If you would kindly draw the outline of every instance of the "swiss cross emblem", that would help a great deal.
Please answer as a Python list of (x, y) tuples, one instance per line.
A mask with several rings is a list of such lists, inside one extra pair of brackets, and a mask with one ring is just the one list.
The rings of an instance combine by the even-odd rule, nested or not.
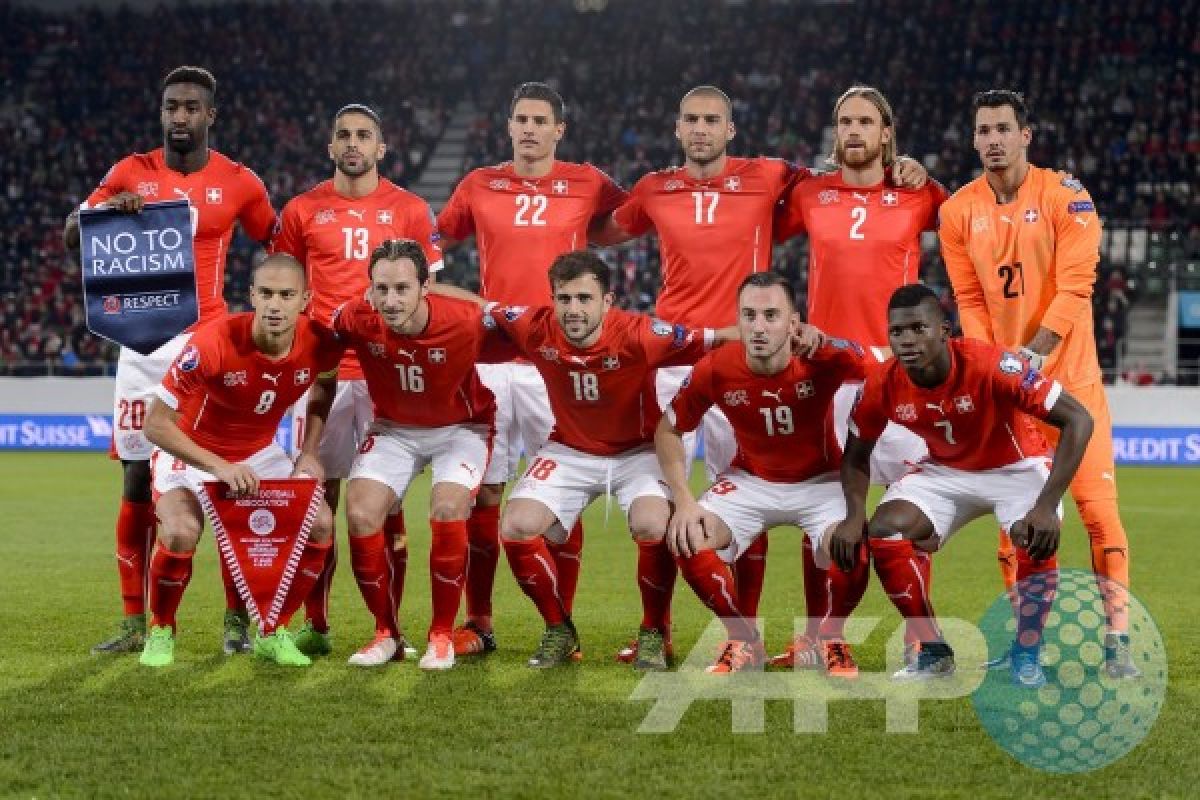
[(726, 190), (735, 192), (740, 190), (741, 186), (740, 178), (737, 176), (731, 176), (725, 179), (724, 186)]
[(898, 194), (893, 191), (883, 191), (881, 198), (881, 202), (883, 206), (894, 206), (898, 205)]
[(797, 383), (795, 386), (796, 393), (799, 398), (807, 398), (812, 396), (815, 392), (814, 383), (810, 380), (805, 380)]
[(1030, 209), (1024, 212), (1024, 220), (1029, 223), (1035, 223), (1038, 221), (1039, 215), (1038, 211), (1035, 209)]
[(222, 204), (222, 189), (219, 187), (211, 187), (205, 189), (205, 196), (207, 204)]
[(552, 183), (552, 191), (557, 194), (566, 194), (568, 190), (568, 182), (565, 180), (554, 180)]
[(969, 395), (963, 395), (954, 398), (954, 404), (957, 411), (963, 414), (972, 412), (975, 410), (972, 399)]
[(612, 371), (620, 368), (619, 358), (613, 354), (609, 356), (605, 356), (602, 360), (602, 366), (604, 370)]
[(294, 371), (294, 385), (300, 386), (308, 383), (311, 375), (311, 372), (309, 368), (304, 368)]
[(137, 193), (143, 197), (148, 198), (157, 196), (159, 191), (158, 183), (153, 181), (145, 181), (137, 183)]
[(393, 216), (391, 210), (381, 210), (377, 212), (377, 223), (382, 225), (391, 224), (393, 220)]
[(428, 358), (431, 363), (436, 364), (441, 364), (445, 363), (447, 356), (445, 348), (431, 348), (428, 352)]

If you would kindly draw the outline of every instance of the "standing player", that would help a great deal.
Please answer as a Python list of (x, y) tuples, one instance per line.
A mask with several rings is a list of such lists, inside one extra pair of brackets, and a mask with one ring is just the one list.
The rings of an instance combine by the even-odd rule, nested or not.
[[(766, 655), (755, 623), (746, 616), (728, 590), (734, 581), (729, 567), (768, 527), (795, 523), (825, 545), (822, 560), (828, 565), (827, 532), (845, 517), (845, 504), (836, 472), (841, 456), (833, 425), (833, 397), (842, 383), (863, 378), (866, 359), (860, 346), (842, 339), (828, 339), (808, 361), (792, 357), (791, 340), (800, 326), (791, 285), (778, 273), (755, 273), (744, 279), (739, 295), (739, 328), (741, 341), (709, 353), (695, 365), (690, 378), (665, 411), (655, 438), (657, 455), (676, 506), (668, 530), (668, 543), (687, 582), (725, 624), (729, 638), (712, 672), (730, 672), (761, 665)], [(690, 491), (683, 432), (694, 430), (712, 406), (720, 406), (732, 424), (738, 453), (697, 504)], [(860, 601), (867, 582), (853, 574), (869, 570), (864, 557), (849, 574), (833, 566), (828, 569), (829, 612), (819, 622), (824, 661), (831, 676), (854, 677), (858, 672), (843, 640), (844, 621)]]
[[(432, 272), (442, 267), (432, 214), (425, 201), (379, 176), (378, 165), (386, 152), (379, 115), (366, 105), (353, 104), (342, 107), (334, 117), (328, 154), (335, 167), (333, 177), (289, 201), (282, 212), (280, 231), (273, 243), (273, 249), (293, 255), (307, 267), (313, 295), (312, 316), (327, 325), (335, 309), (347, 301), (363, 297), (369, 285), (367, 265), (373, 250), (386, 240), (406, 237), (420, 243)], [(326, 500), (336, 513), (342, 479), (346, 478), (373, 415), (361, 365), (353, 351), (348, 351), (338, 373), (337, 390), (321, 446), (321, 458), (326, 471)], [(306, 624), (297, 636), (298, 647), (310, 655), (331, 653), (328, 623), (328, 597), (337, 558), (336, 540), (321, 578), (306, 602)], [(407, 553), (403, 515), (399, 510), (383, 525), (391, 568), (391, 595), (398, 605), (402, 599)], [(303, 402), (297, 406), (295, 421), (297, 432), (305, 411)]]
[[(853, 85), (838, 98), (831, 114), (836, 143), (828, 161), (837, 169), (796, 183), (776, 213), (776, 238), (781, 241), (805, 232), (810, 242), (807, 320), (830, 336), (845, 338), (865, 346), (876, 364), (889, 357), (886, 304), (898, 287), (919, 281), (922, 232), (936, 228), (937, 209), (948, 196), (944, 188), (932, 179), (917, 190), (900, 189), (888, 183), (888, 172), (895, 166), (897, 149), (895, 117), (887, 98), (876, 88)], [(797, 636), (784, 653), (772, 659), (774, 666), (813, 666), (819, 653), (815, 651), (819, 622), (829, 614), (827, 582), (833, 578), (815, 565), (811, 544), (806, 537), (803, 551), (804, 579), (808, 621), (805, 635)], [(872, 452), (872, 481), (886, 485), (904, 474), (906, 464), (918, 461), (925, 453), (924, 441), (901, 426), (889, 425)], [(839, 441), (845, 444), (846, 424), (858, 384), (843, 385), (835, 399), (835, 418)], [(868, 570), (860, 571), (862, 581), (869, 578)]]
[[(176, 612), (191, 576), (195, 548), (205, 523), (198, 498), (206, 481), (219, 480), (238, 493), (256, 493), (260, 479), (306, 475), (320, 479), (323, 471), (316, 451), (328, 402), (310, 407), (310, 429), (295, 465), (273, 437), (285, 412), (323, 372), (334, 372), (342, 350), (330, 333), (301, 314), (309, 298), (303, 267), (288, 255), (272, 255), (255, 269), (250, 291), (254, 312), (228, 316), (199, 329), (170, 367), (147, 414), (145, 433), (156, 447), (152, 455), (156, 515), (163, 526), (150, 568), (151, 628), (140, 659), (143, 665), (162, 668), (174, 662)], [(332, 513), (323, 502), (275, 627), (255, 639), (254, 655), (287, 666), (311, 665), (284, 627), (319, 575), (332, 536)]]
[[(889, 486), (869, 523), (869, 545), (881, 583), (920, 644), (917, 658), (894, 675), (899, 680), (924, 679), (953, 673), (953, 654), (937, 627), (928, 589), (929, 552), (938, 550), (961, 526), (991, 512), (1018, 544), (1018, 576), (1021, 580), (1035, 573), (1056, 573), (1062, 495), (1078, 468), (1093, 427), (1090, 415), (1058, 382), (1045, 377), (1011, 353), (993, 345), (965, 339), (949, 339), (949, 328), (934, 291), (918, 284), (897, 289), (888, 304), (889, 339), (895, 358), (869, 373), (854, 411), (841, 471), (848, 516), (834, 531), (831, 552), (838, 566), (849, 570), (859, 558), (868, 486), (870, 452), (889, 421), (908, 427), (926, 441), (930, 456)], [(1011, 665), (1014, 683), (1033, 688), (1046, 682), (1038, 661), (1042, 626), (1054, 589), (1030, 589), (1025, 583)], [(1041, 419), (1060, 431), (1059, 446), (1048, 471), (1049, 447), (1031, 417)], [(1036, 614), (1023, 613), (1031, 603)]]
[[(267, 242), (277, 221), (264, 184), (252, 171), (208, 147), (210, 129), (216, 117), (214, 76), (205, 69), (184, 65), (171, 71), (163, 80), (161, 115), (163, 146), (148, 153), (130, 155), (118, 162), (84, 203), (83, 208), (106, 207), (133, 214), (141, 210), (145, 202), (184, 199), (190, 203), (200, 324), (219, 318), (228, 310), (223, 295), (226, 258), (236, 222), (253, 241)], [(191, 335), (184, 333), (145, 357), (123, 347), (118, 364), (114, 401), (114, 449), (122, 464), (124, 476), (122, 499), (116, 527), (116, 553), (125, 616), (115, 636), (93, 647), (94, 654), (141, 651), (146, 628), (145, 613), (146, 580), (155, 522), (151, 496), (149, 460), (152, 446), (143, 433), (147, 398)], [(249, 650), (248, 621), (231, 580), (224, 572), (228, 608), (225, 617), (224, 650), (227, 654)], [(69, 251), (79, 251), (78, 215), (72, 212), (63, 234)]]
[[(529, 82), (518, 86), (511, 101), (508, 128), (513, 147), (513, 161), (474, 170), (463, 178), (438, 218), (438, 228), (447, 249), (474, 234), (479, 249), (481, 293), (487, 300), (513, 306), (546, 306), (552, 302), (546, 270), (558, 255), (586, 247), (589, 227), (621, 204), (627, 196), (609, 177), (591, 165), (557, 161), (554, 152), (566, 129), (564, 101), (559, 94), (546, 84)], [(455, 632), (455, 650), (460, 656), (495, 650), (491, 598), (499, 551), (499, 508), (505, 483), (514, 476), (522, 451), (533, 455), (545, 442), (554, 423), (544, 384), (536, 369), (525, 360), (479, 366), (480, 376), (496, 397), (497, 409), (495, 450), (468, 525), (471, 555), (467, 577), (467, 619)], [(559, 589), (568, 613), (572, 607), (580, 566), (583, 537), (582, 524), (576, 523), (565, 542), (549, 544), (559, 575)]]
[[(1102, 584), (1108, 625), (1105, 637), (1106, 671), (1113, 678), (1138, 677), (1129, 649), (1127, 609), (1128, 541), (1118, 511), (1110, 416), (1095, 347), (1090, 299), (1096, 275), (1102, 227), (1091, 198), (1079, 182), (1067, 174), (1030, 165), (1026, 151), (1033, 136), (1023, 95), (1003, 89), (977, 93), (973, 102), (975, 145), (985, 173), (958, 191), (942, 208), (940, 233), (943, 255), (957, 299), (964, 335), (1018, 350), (1030, 363), (1060, 381), (1095, 416), (1097, 429), (1070, 489), (1091, 542), (1092, 567)], [(1000, 556), (1006, 585), (1013, 585), (1012, 542), (1002, 534)], [(1047, 430), (1052, 442), (1058, 435)]]
[[(698, 86), (683, 95), (674, 133), (683, 147), (684, 165), (647, 174), (633, 188), (627, 201), (594, 237), (598, 243), (615, 244), (654, 230), (659, 235), (663, 282), (655, 312), (661, 317), (692, 326), (716, 327), (732, 324), (737, 314), (737, 288), (747, 274), (770, 270), (775, 208), (793, 182), (802, 185), (811, 172), (775, 158), (735, 158), (726, 152), (735, 135), (731, 101), (724, 92), (714, 86)], [(716, 406), (704, 417), (703, 430), (706, 469), (711, 480), (731, 463), (735, 449), (732, 429)], [(750, 616), (756, 616), (765, 568), (767, 537), (760, 537), (736, 565), (740, 607)], [(659, 404), (665, 408), (689, 373), (687, 366), (669, 370), (660, 370), (656, 378)], [(897, 164), (897, 178), (923, 186), (926, 172), (908, 158), (902, 170)], [(685, 437), (690, 462), (697, 446), (694, 432)], [(632, 647), (618, 655), (623, 661), (633, 658)]]
[(399, 653), (394, 601), (389, 596), (390, 585), (382, 526), (389, 510), (402, 500), (412, 480), (428, 464), (432, 464), (433, 480), (430, 499), (432, 616), (427, 651), (418, 664), (425, 670), (444, 670), (453, 667), (456, 657), (451, 635), (462, 592), (468, 556), (467, 519), (490, 455), (495, 413), (494, 397), (480, 380), (475, 368), (490, 332), (481, 325), (478, 305), (451, 297), (428, 295), (429, 268), (422, 245), (412, 240), (388, 240), (373, 251), (369, 266), (370, 298), (354, 300), (336, 310), (332, 327), (340, 340), (356, 349), (375, 408), (374, 418), (348, 476), (347, 508), (353, 569), (363, 597), (376, 619), (376, 639), (349, 659), (354, 666), (379, 666), (387, 663)]

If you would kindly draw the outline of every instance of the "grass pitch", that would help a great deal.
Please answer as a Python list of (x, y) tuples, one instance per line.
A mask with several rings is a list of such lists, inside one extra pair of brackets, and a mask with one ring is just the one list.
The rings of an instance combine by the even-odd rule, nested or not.
[[(967, 698), (924, 701), (918, 734), (886, 734), (883, 702), (850, 699), (831, 704), (827, 734), (796, 734), (788, 700), (767, 701), (763, 733), (734, 734), (729, 701), (697, 700), (672, 734), (637, 733), (652, 703), (630, 699), (641, 676), (612, 660), (641, 617), (634, 580), (635, 551), (616, 512), (596, 503), (586, 516), (587, 539), (575, 617), (586, 655), (582, 665), (538, 674), (523, 666), (541, 631), (540, 618), (517, 588), (503, 559), (496, 584), (499, 652), (444, 674), (423, 675), (411, 661), (373, 672), (348, 668), (344, 659), (370, 637), (372, 626), (343, 557), (331, 604), (337, 652), (307, 670), (286, 671), (219, 654), (222, 597), (211, 535), (205, 535), (181, 613), (176, 666), (157, 673), (139, 667), (135, 657), (93, 658), (87, 649), (109, 633), (120, 609), (111, 551), (120, 469), (101, 455), (0, 454), (3, 518), (0, 545), (0, 795), (16, 797), (189, 797), (606, 796), (955, 797), (1195, 797), (1200, 755), (1200, 594), (1195, 561), (1198, 527), (1191, 512), (1200, 473), (1179, 469), (1122, 469), (1123, 516), (1132, 542), (1133, 589), (1162, 629), (1170, 662), (1170, 684), (1161, 716), (1147, 739), (1120, 762), (1092, 774), (1053, 776), (1023, 767), (988, 739)], [(960, 533), (935, 562), (935, 599), (940, 614), (977, 621), (1000, 593), (993, 522), (983, 521)], [(769, 649), (781, 648), (803, 607), (797, 532), (781, 528), (772, 534), (763, 612)], [(411, 636), (420, 641), (428, 621), (426, 480), (407, 499), (412, 554), (402, 617)], [(898, 619), (874, 579), (860, 612), (886, 621), (856, 652), (864, 671), (884, 670), (883, 645)], [(711, 618), (680, 579), (675, 605), (677, 649), (687, 652)], [(1086, 569), (1086, 538), (1070, 503), (1061, 563)]]

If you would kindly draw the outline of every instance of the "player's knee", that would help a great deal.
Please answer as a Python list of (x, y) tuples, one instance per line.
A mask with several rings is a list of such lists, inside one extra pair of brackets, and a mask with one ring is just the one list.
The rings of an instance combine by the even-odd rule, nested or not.
[(630, 530), (633, 539), (638, 542), (656, 542), (662, 540), (665, 535), (667, 520), (648, 515), (640, 518), (633, 517), (629, 520)]
[(501, 539), (509, 541), (526, 541), (544, 533), (542, 530), (537, 530), (538, 526), (532, 517), (518, 513), (505, 513), (502, 517), (500, 527)]
[(380, 529), (384, 521), (382, 516), (371, 509), (353, 503), (348, 505), (346, 513), (348, 533), (352, 536), (367, 536)]
[(464, 520), (469, 516), (469, 504), (453, 497), (445, 499), (437, 499), (431, 502), (430, 515), (431, 520), (442, 522)]
[(176, 553), (191, 552), (195, 550), (203, 528), (203, 521), (189, 514), (172, 514), (160, 517), (159, 541), (169, 551)]
[(501, 504), (503, 495), (504, 483), (498, 484), (485, 484), (481, 485), (476, 496), (475, 503), (476, 507), (497, 507)]
[(151, 475), (149, 461), (123, 461), (123, 498), (131, 502), (146, 503), (151, 501)]
[(314, 522), (310, 535), (310, 539), (315, 542), (323, 544), (327, 542), (332, 538), (334, 525), (333, 513), (327, 506), (323, 504)]

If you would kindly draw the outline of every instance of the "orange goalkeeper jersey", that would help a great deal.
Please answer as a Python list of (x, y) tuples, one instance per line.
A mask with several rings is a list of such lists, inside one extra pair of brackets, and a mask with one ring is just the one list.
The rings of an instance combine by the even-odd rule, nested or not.
[(1091, 296), (1096, 277), (1101, 227), (1091, 196), (1070, 174), (1031, 166), (1013, 202), (1001, 206), (983, 175), (961, 188), (941, 207), (939, 234), (943, 256), (957, 300), (964, 335), (1014, 349), (1028, 343), (1041, 326), (1061, 336), (1061, 343), (1048, 355), (1043, 372), (1070, 387), (1101, 381), (1093, 331)]

